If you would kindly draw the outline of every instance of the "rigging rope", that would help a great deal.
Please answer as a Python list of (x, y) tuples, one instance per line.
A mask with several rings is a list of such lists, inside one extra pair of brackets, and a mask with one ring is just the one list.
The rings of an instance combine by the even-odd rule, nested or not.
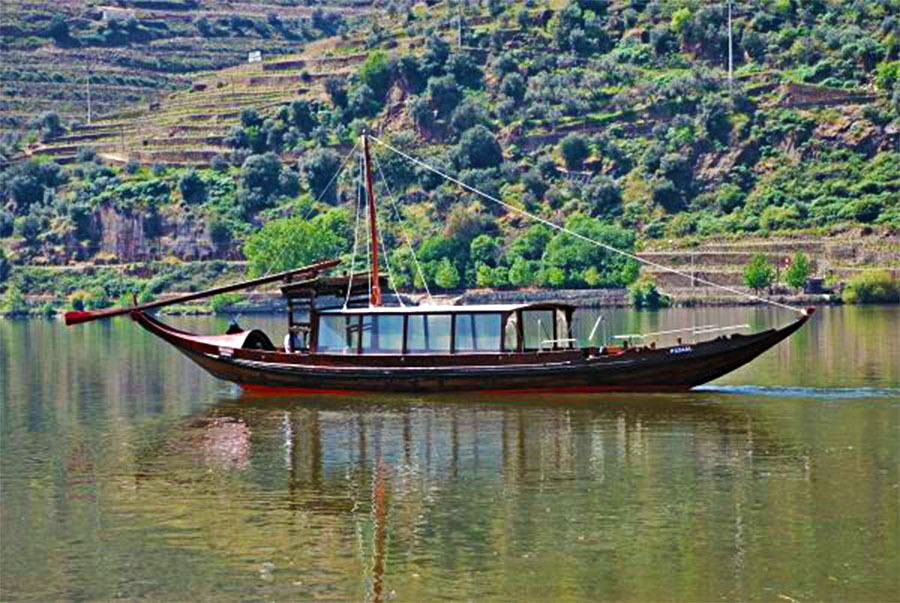
[(355, 269), (355, 264), (358, 247), (359, 234), (360, 209), (362, 197), (362, 180), (363, 172), (362, 159), (360, 156), (360, 171), (357, 189), (355, 214), (356, 214), (354, 225), (354, 241), (347, 290), (343, 308), (347, 309), (351, 295), (353, 278)]
[(398, 208), (398, 204), (395, 199), (378, 161), (376, 154), (372, 156), (389, 198), (400, 228), (401, 233), (413, 259), (416, 270), (424, 286), (428, 299), (434, 301), (427, 284), (427, 280), (420, 265), (408, 234), (402, 226), (403, 217)]
[(727, 286), (718, 284), (646, 259), (577, 233), (534, 214), (498, 199), (471, 186), (398, 149), (374, 136), (369, 136), (375, 142), (412, 162), (477, 195), (515, 212), (530, 218), (558, 231), (562, 232), (588, 243), (618, 254), (641, 263), (647, 265), (697, 281), (706, 285), (759, 301), (800, 313), (805, 313), (802, 309), (735, 289)]
[[(355, 154), (359, 145), (358, 141), (354, 146), (343, 158), (338, 170), (334, 173), (324, 189), (321, 192), (314, 202), (309, 206), (302, 219), (306, 221), (317, 203), (321, 200), (334, 182), (345, 169), (348, 159)], [(288, 246), (288, 242), (284, 242), (280, 247), (276, 260), (268, 268), (263, 276), (268, 276), (272, 271), (283, 259)]]
[[(388, 255), (387, 254), (383, 236), (379, 237), (379, 241), (387, 270), (390, 285), (400, 306), (405, 308), (405, 305), (395, 283)], [(378, 225), (378, 230), (383, 233), (384, 232), (381, 227), (381, 223), (376, 210), (375, 215)]]

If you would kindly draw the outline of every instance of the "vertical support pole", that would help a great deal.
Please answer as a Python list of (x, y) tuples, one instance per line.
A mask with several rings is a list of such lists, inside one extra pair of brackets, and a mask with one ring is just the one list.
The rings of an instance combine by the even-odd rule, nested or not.
[(87, 99), (87, 122), (89, 126), (92, 122), (92, 107), (91, 100), (90, 83), (91, 75), (90, 68), (88, 68), (87, 71), (86, 85)]
[(364, 156), (364, 166), (366, 177), (366, 185), (368, 206), (371, 252), (371, 263), (372, 287), (370, 305), (376, 307), (382, 305), (382, 296), (379, 284), (378, 263), (378, 236), (376, 218), (376, 212), (374, 195), (370, 153), (367, 136), (363, 133), (362, 138), (362, 144)]
[(732, 26), (732, 4), (731, 0), (728, 0), (728, 74), (729, 92), (733, 94), (733, 49)]

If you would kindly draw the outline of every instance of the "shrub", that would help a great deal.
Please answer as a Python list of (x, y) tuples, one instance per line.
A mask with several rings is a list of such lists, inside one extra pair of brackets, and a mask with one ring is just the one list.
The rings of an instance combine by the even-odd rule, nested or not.
[(5, 282), (9, 276), (11, 272), (12, 267), (6, 256), (6, 252), (4, 248), (0, 247), (0, 283)]
[(11, 316), (24, 316), (28, 314), (29, 309), (24, 295), (17, 285), (12, 284), (8, 287), (0, 304), (0, 314)]
[(126, 164), (124, 169), (126, 173), (132, 175), (138, 172), (140, 165), (134, 158), (130, 158)]
[(96, 157), (96, 149), (92, 146), (83, 146), (78, 149), (76, 156), (76, 160), (80, 163), (88, 163), (93, 161)]
[(210, 307), (215, 314), (221, 314), (228, 313), (232, 306), (240, 303), (243, 299), (242, 294), (235, 292), (230, 293), (226, 293), (213, 296), (210, 300)]
[(216, 154), (211, 161), (211, 165), (212, 169), (218, 172), (224, 172), (228, 170), (229, 164), (227, 160), (220, 154)]
[(627, 287), (629, 301), (634, 308), (641, 309), (657, 309), (661, 307), (666, 307), (671, 304), (671, 300), (668, 296), (664, 295), (659, 292), (655, 283), (650, 279), (645, 277), (634, 282)]
[(844, 301), (848, 303), (900, 303), (900, 282), (892, 277), (888, 271), (866, 271), (850, 279), (842, 295)]

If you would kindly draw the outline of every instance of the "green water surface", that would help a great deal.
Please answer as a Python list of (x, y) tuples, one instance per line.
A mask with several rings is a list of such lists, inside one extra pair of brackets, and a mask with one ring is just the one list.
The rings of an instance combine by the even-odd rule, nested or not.
[[(520, 395), (248, 397), (233, 386), (212, 379), (172, 348), (124, 319), (65, 328), (59, 320), (0, 321), (0, 600), (112, 599), (201, 600), (261, 599), (490, 600), (792, 600), (895, 601), (900, 599), (900, 475), (900, 312), (896, 307), (822, 308), (810, 324), (766, 355), (700, 391), (674, 395)], [(759, 328), (789, 322), (791, 313), (753, 308), (605, 312), (604, 334), (743, 322)], [(222, 332), (228, 321), (212, 318), (171, 318), (174, 325), (202, 332)], [(283, 334), (281, 318), (240, 317), (244, 326), (263, 326), (277, 342)], [(575, 328), (586, 339), (597, 314), (586, 313)]]

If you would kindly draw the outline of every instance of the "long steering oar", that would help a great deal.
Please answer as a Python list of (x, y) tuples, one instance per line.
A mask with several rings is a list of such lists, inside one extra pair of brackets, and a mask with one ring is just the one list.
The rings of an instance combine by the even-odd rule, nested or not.
[(204, 298), (220, 294), (249, 288), (297, 276), (312, 275), (332, 268), (341, 263), (339, 259), (331, 259), (318, 262), (304, 267), (234, 284), (179, 296), (168, 299), (135, 306), (120, 308), (112, 308), (95, 311), (77, 311), (67, 312), (64, 316), (66, 326), (132, 313), (136, 311), (142, 311)]

